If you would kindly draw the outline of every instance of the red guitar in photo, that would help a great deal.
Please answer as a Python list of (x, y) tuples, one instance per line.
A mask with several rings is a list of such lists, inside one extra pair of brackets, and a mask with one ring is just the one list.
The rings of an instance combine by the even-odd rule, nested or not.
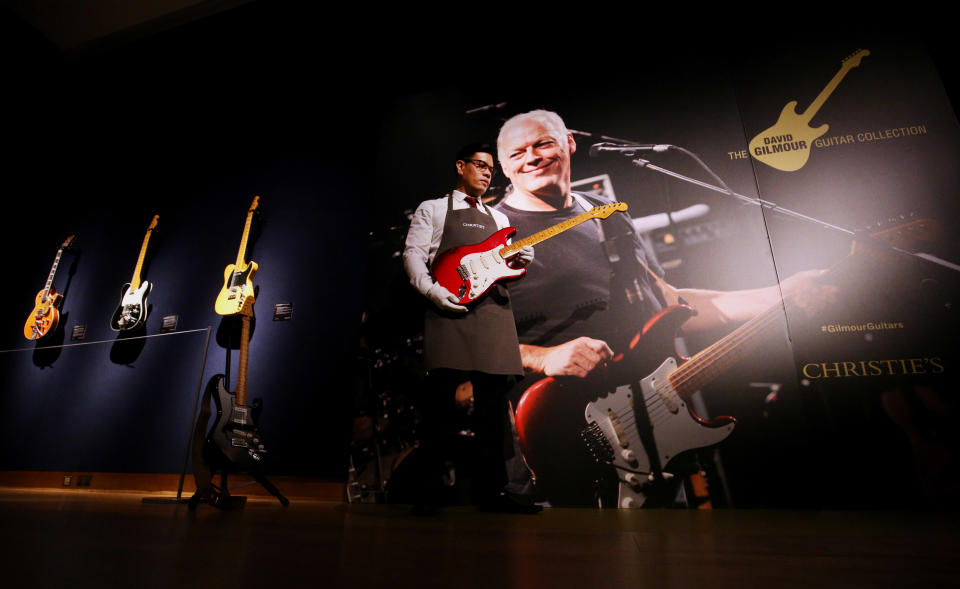
[(24, 327), (24, 336), (30, 340), (38, 340), (55, 331), (59, 320), (59, 306), (63, 298), (52, 285), (63, 251), (72, 243), (74, 236), (70, 235), (59, 248), (44, 288), (37, 294), (34, 308), (27, 320)]
[(432, 264), (432, 273), (435, 280), (446, 289), (457, 296), (460, 304), (466, 304), (479, 298), (499, 280), (522, 276), (527, 270), (510, 267), (506, 262), (524, 247), (544, 241), (591, 219), (608, 217), (617, 211), (626, 211), (629, 206), (621, 201), (596, 207), (578, 216), (560, 223), (509, 245), (505, 244), (507, 239), (516, 232), (516, 228), (510, 227), (499, 230), (481, 243), (451, 248), (439, 254)]

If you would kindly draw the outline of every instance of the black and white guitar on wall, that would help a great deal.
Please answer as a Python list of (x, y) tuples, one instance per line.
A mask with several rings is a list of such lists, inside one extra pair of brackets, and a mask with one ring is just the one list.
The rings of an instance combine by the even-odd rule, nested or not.
[(110, 327), (115, 331), (130, 331), (142, 326), (146, 321), (148, 312), (147, 299), (152, 289), (152, 283), (140, 280), (141, 270), (151, 235), (158, 222), (159, 216), (155, 214), (146, 232), (135, 269), (130, 283), (124, 285), (121, 301), (111, 318)]

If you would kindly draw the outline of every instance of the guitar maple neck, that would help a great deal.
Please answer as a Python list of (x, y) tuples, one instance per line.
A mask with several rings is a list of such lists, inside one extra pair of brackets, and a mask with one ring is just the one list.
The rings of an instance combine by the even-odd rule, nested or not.
[(252, 212), (248, 213), (248, 214), (238, 253), (235, 265), (239, 268), (243, 266), (245, 259), (246, 248), (250, 225), (251, 226)]
[(501, 257), (506, 258), (518, 252), (522, 247), (539, 243), (562, 233), (586, 221), (596, 218), (604, 218), (608, 217), (617, 210), (626, 210), (626, 203), (612, 203), (614, 204), (600, 206), (567, 220), (506, 246), (499, 251)]
[[(136, 290), (141, 284), (140, 275), (148, 244), (154, 226), (152, 223), (151, 226), (147, 231), (145, 235), (131, 282), (130, 290)], [(155, 218), (154, 223), (157, 222)]]
[(237, 383), (235, 392), (236, 404), (239, 406), (246, 406), (247, 390), (247, 379), (250, 329), (250, 312), (245, 310), (242, 314), (242, 323), (240, 352)]
[(237, 258), (235, 264), (236, 268), (242, 268), (245, 263), (246, 250), (249, 232), (251, 227), (252, 219), (255, 210), (260, 196), (256, 196), (248, 212), (243, 233)]

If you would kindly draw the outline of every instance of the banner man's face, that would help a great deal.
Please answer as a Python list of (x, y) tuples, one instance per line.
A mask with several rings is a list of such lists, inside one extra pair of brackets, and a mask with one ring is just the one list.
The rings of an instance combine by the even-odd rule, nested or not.
[(543, 123), (535, 119), (530, 119), (519, 122), (509, 129), (502, 139), (502, 146), (505, 159), (502, 163), (504, 172), (516, 189), (528, 194), (543, 198), (565, 197), (569, 191), (570, 179), (570, 155), (576, 147), (571, 137), (556, 138), (551, 130)]

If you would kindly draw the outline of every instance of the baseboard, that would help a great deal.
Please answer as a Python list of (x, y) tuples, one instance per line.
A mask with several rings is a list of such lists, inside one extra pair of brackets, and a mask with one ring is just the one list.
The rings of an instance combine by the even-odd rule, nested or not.
[[(0, 471), (0, 488), (51, 490), (82, 493), (87, 492), (109, 492), (138, 493), (176, 496), (180, 482), (180, 474), (158, 473), (63, 472), (53, 471)], [(325, 478), (290, 476), (270, 476), (271, 480), (287, 498), (308, 499), (326, 501), (345, 501), (345, 481)], [(269, 497), (268, 493), (248, 475), (230, 475), (228, 483), (234, 495), (262, 496)], [(188, 474), (183, 481), (182, 497), (189, 498), (197, 488), (193, 476)]]

